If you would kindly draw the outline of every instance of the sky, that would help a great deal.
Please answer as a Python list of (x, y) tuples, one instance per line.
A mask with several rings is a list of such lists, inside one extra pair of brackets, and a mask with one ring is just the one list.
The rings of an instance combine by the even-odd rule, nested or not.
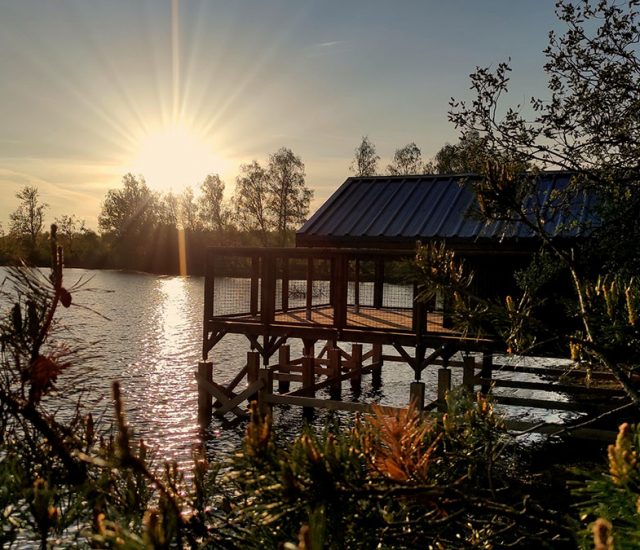
[(282, 146), (291, 148), (305, 163), (307, 185), (315, 191), (312, 212), (347, 178), (354, 149), (366, 134), (375, 145), (385, 167), (396, 149), (414, 140), (428, 160), (447, 142), (456, 142), (459, 134), (447, 119), (449, 99), (470, 99), (469, 76), (476, 66), (493, 66), (510, 58), (513, 67), (510, 103), (522, 103), (534, 95), (545, 97), (546, 81), (542, 68), (548, 31), (556, 26), (553, 0), (1, 0), (0, 9), (0, 222), (7, 231), (9, 215), (19, 203), (14, 194), (25, 185), (36, 185), (48, 206), (46, 220), (72, 213), (94, 229), (107, 190), (118, 188), (125, 172), (141, 173), (152, 189), (180, 193), (187, 184), (196, 187), (207, 173), (219, 173), (226, 183), (226, 196), (231, 197), (239, 165), (255, 159), (262, 162)]

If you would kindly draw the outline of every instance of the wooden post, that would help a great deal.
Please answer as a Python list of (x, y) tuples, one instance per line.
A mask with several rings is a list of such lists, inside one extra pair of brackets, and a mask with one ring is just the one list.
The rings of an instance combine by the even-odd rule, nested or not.
[(442, 412), (446, 410), (446, 396), (451, 387), (451, 370), (447, 368), (442, 368), (438, 370), (438, 385), (437, 390), (438, 410)]
[[(492, 353), (485, 352), (482, 357), (481, 378), (488, 380), (491, 380), (492, 376), (493, 366), (493, 357)], [(490, 391), (491, 384), (486, 382), (481, 385), (481, 392), (484, 396)]]
[(210, 348), (208, 344), (208, 331), (209, 321), (214, 317), (214, 283), (215, 279), (214, 258), (212, 254), (208, 252), (206, 259), (204, 289), (203, 331), (202, 358), (206, 360)]
[(265, 415), (271, 412), (271, 404), (266, 401), (265, 396), (273, 394), (273, 370), (269, 368), (261, 368), (258, 375), (260, 380), (262, 381), (262, 386), (258, 393), (258, 406), (261, 415)]
[[(290, 372), (289, 364), (290, 362), (290, 346), (287, 344), (282, 344), (279, 349), (279, 372), (287, 374)], [(287, 380), (279, 380), (278, 385), (278, 391), (281, 393), (285, 393), (289, 392), (290, 388), (290, 382)]]
[(258, 301), (259, 289), (260, 267), (260, 258), (257, 256), (253, 256), (251, 259), (251, 272), (250, 295), (250, 313), (253, 317), (258, 315)]
[[(256, 351), (248, 351), (247, 354), (247, 379), (248, 385), (258, 380), (259, 373), (260, 367), (260, 353)], [(256, 400), (256, 395), (248, 396), (248, 401)]]
[(346, 255), (340, 254), (335, 257), (335, 277), (331, 284), (335, 286), (334, 299), (334, 325), (336, 329), (341, 330), (347, 325), (347, 301), (348, 262)]
[[(333, 346), (328, 351), (328, 358), (329, 362), (328, 366), (329, 370), (329, 377), (337, 377), (341, 375), (341, 357), (340, 350)], [(341, 395), (341, 381), (330, 384), (330, 397), (333, 399), (340, 399)]]
[[(199, 386), (198, 387), (198, 422), (202, 427), (206, 427), (210, 423), (212, 415), (212, 397), (207, 390)], [(198, 376), (208, 382), (212, 383), (213, 366), (212, 362), (206, 361), (202, 361), (198, 363)]]
[(410, 384), (410, 403), (414, 405), (417, 411), (421, 412), (421, 414), (424, 409), (425, 395), (425, 383), (415, 381)]
[(360, 305), (360, 261), (357, 257), (355, 260), (354, 289), (354, 309), (355, 313), (359, 313)]
[(468, 355), (463, 358), (463, 380), (462, 384), (465, 389), (473, 394), (474, 389), (475, 367), (475, 359), (472, 355)]
[(379, 309), (382, 307), (383, 301), (384, 267), (384, 260), (382, 257), (378, 257), (375, 262), (374, 290), (374, 301), (373, 299), (374, 308)]
[(315, 361), (313, 355), (305, 355), (302, 360), (302, 383), (303, 387), (305, 396), (310, 397), (314, 397), (316, 393), (312, 390), (315, 383)]
[(309, 257), (307, 260), (307, 270), (306, 293), (306, 319), (310, 321), (312, 317), (313, 297), (313, 279), (314, 275), (313, 270), (313, 258)]
[(351, 362), (350, 366), (352, 373), (350, 380), (351, 382), (351, 386), (353, 390), (360, 390), (361, 386), (362, 374), (362, 344), (353, 344), (352, 347)]
[(382, 351), (382, 344), (373, 344), (372, 348), (373, 354), (372, 359), (374, 366), (372, 369), (372, 384), (374, 388), (379, 388), (382, 384), (382, 368), (383, 364)]
[(289, 258), (285, 256), (281, 258), (282, 266), (282, 277), (281, 300), (281, 305), (282, 311), (287, 312), (289, 305)]

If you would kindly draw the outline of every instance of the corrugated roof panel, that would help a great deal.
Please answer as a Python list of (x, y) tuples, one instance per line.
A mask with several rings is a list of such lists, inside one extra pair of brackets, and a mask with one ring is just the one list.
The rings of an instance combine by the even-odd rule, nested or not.
[(427, 237), (430, 221), (437, 210), (441, 208), (444, 197), (447, 195), (448, 181), (437, 181), (431, 186), (421, 186), (425, 188), (425, 194), (428, 194), (423, 203), (417, 206), (421, 215), (415, 217), (415, 222), (411, 227), (411, 234), (417, 237)]
[[(372, 213), (380, 209), (380, 205), (387, 190), (387, 186), (383, 185), (381, 181), (366, 183), (360, 182), (354, 186), (355, 189), (353, 199), (350, 204), (351, 208), (345, 214), (340, 227), (342, 229), (341, 234), (361, 234), (363, 230), (369, 223), (368, 219)], [(372, 209), (373, 205), (377, 206)]]
[(387, 235), (393, 237), (412, 237), (413, 235), (407, 233), (407, 224), (415, 215), (415, 207), (420, 204), (424, 190), (424, 186), (419, 183), (416, 179), (412, 179), (403, 181), (401, 192), (396, 194), (396, 198), (390, 206), (386, 214), (384, 222), (381, 226), (379, 235)]
[[(375, 238), (405, 239), (410, 240), (440, 238), (474, 241), (478, 239), (527, 239), (533, 236), (532, 230), (524, 223), (511, 224), (504, 222), (484, 223), (477, 214), (478, 208), (472, 186), (479, 176), (466, 174), (455, 176), (410, 176), (349, 178), (308, 221), (298, 232), (298, 236), (337, 237), (342, 239)], [(591, 193), (576, 197), (564, 214), (551, 207), (553, 191), (565, 189), (571, 180), (571, 174), (564, 172), (547, 172), (540, 175), (538, 182), (538, 191), (526, 199), (525, 204), (534, 212), (536, 205), (544, 206), (540, 211), (548, 231), (567, 237), (575, 237), (579, 228), (595, 216), (595, 198)]]

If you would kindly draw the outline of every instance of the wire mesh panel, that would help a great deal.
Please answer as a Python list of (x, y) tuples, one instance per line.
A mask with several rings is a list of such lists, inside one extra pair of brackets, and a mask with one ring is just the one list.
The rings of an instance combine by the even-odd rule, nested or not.
[(357, 307), (374, 307), (374, 291), (375, 261), (360, 259), (357, 258), (348, 260), (348, 275), (347, 302), (349, 306)]
[(428, 304), (416, 304), (415, 275), (409, 257), (393, 252), (314, 249), (223, 249), (212, 249), (209, 258), (209, 269), (205, 285), (205, 316), (222, 320), (229, 319), (240, 322), (285, 325), (316, 326), (404, 332), (450, 332), (444, 318), (441, 297)]
[(349, 259), (347, 299), (348, 304), (347, 323), (351, 328), (364, 328), (393, 331), (410, 332), (413, 327), (413, 290), (412, 273), (407, 262), (403, 259), (391, 260), (382, 256)]
[(222, 255), (214, 258), (213, 263), (213, 272), (215, 276), (213, 283), (213, 317), (241, 316), (256, 317), (260, 315), (261, 294), (260, 257)]
[(320, 259), (309, 257), (298, 258), (294, 257), (284, 257), (279, 259), (276, 267), (278, 275), (276, 282), (276, 314), (274, 322), (290, 324), (308, 324), (333, 325), (333, 310), (331, 304), (331, 261), (327, 259)]

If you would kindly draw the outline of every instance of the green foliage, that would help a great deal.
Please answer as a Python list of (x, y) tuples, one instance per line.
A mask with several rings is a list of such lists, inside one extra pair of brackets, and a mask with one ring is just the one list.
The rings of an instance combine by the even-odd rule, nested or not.
[(640, 544), (640, 465), (638, 461), (640, 454), (640, 433), (637, 427), (624, 423), (620, 428), (616, 442), (608, 447), (608, 470), (594, 473), (577, 470), (586, 480), (573, 490), (580, 502), (579, 507), (582, 520), (587, 524), (582, 532), (582, 544), (587, 549), (595, 542), (596, 548), (625, 550), (637, 548)]
[(243, 451), (235, 455), (232, 477), (244, 498), (232, 507), (232, 513), (255, 534), (248, 547), (273, 547), (296, 538), (299, 527), (305, 525), (300, 536), (307, 548), (367, 548), (376, 547), (413, 548), (417, 545), (438, 548), (486, 547), (516, 542), (546, 547), (570, 541), (570, 535), (552, 516), (527, 505), (524, 488), (504, 454), (505, 437), (500, 419), (486, 400), (451, 394), (448, 400), (448, 412), (440, 422), (430, 417), (423, 417), (413, 408), (387, 417), (381, 410), (361, 417), (350, 430), (329, 427), (319, 434), (307, 429), (290, 444), (279, 441), (272, 432), (269, 419), (261, 419), (254, 409)]
[(447, 312), (451, 317), (455, 329), (465, 336), (498, 338), (504, 342), (509, 353), (528, 353), (538, 344), (540, 335), (544, 333), (539, 322), (533, 315), (534, 310), (541, 304), (541, 299), (525, 289), (516, 299), (509, 295), (502, 299), (489, 299), (479, 296), (473, 289), (474, 272), (442, 243), (431, 243), (417, 247), (415, 259), (415, 274), (419, 292), (416, 299), (425, 303), (431, 303), (437, 295), (443, 296)]

